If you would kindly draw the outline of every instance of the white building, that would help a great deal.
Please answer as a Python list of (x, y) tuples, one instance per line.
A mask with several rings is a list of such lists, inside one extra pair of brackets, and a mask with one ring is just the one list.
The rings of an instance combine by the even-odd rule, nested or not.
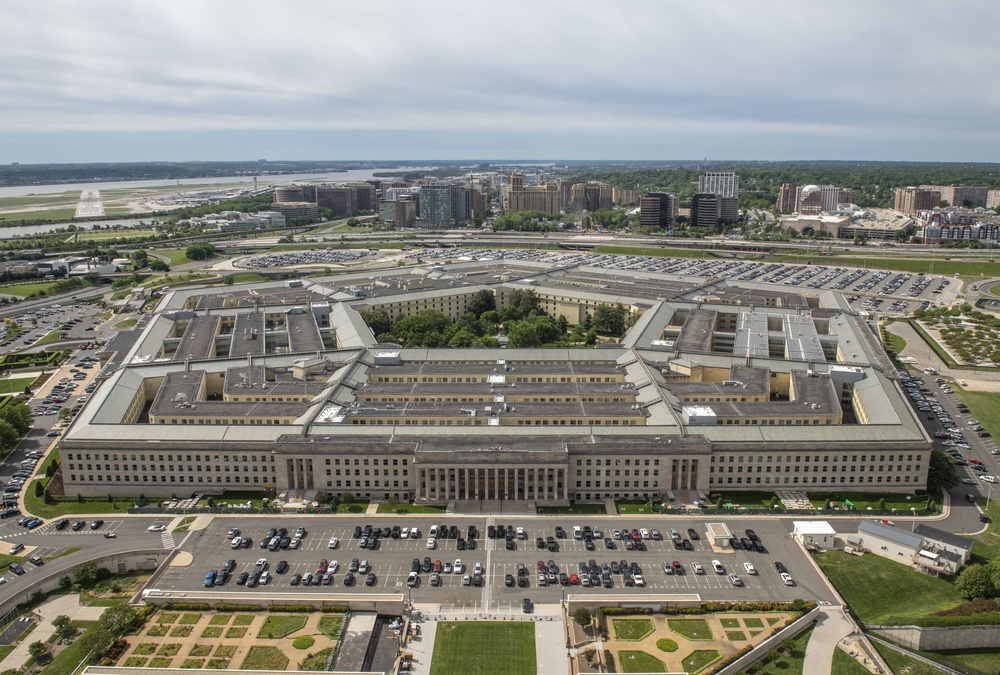
[(864, 550), (901, 563), (915, 565), (934, 574), (956, 574), (971, 556), (971, 541), (961, 537), (924, 525), (919, 525), (911, 532), (875, 520), (859, 522), (856, 541)]
[(836, 533), (827, 521), (795, 521), (793, 524), (793, 536), (806, 547), (813, 546), (825, 550), (831, 549), (835, 547)]

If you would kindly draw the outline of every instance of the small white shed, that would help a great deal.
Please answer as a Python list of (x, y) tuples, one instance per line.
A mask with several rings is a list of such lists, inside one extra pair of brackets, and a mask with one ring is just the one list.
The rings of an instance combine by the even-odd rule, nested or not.
[(830, 524), (826, 521), (794, 521), (793, 526), (793, 536), (805, 546), (813, 546), (823, 549), (831, 549), (835, 547), (836, 533)]

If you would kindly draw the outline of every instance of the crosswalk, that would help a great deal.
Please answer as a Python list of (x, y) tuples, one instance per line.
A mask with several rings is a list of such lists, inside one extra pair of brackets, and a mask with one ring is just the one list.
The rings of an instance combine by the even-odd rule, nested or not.
[(165, 549), (171, 549), (175, 548), (175, 542), (174, 537), (172, 533), (165, 532), (161, 534), (161, 541)]

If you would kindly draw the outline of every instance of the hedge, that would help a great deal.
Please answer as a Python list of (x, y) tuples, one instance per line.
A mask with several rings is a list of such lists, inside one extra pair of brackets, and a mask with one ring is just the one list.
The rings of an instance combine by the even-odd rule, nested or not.
[(347, 613), (350, 611), (350, 607), (341, 605), (325, 605), (320, 608), (320, 612), (331, 613)]
[[(207, 603), (165, 603), (158, 608), (168, 611), (207, 611), (212, 609), (211, 605)], [(147, 606), (151, 607), (155, 610), (157, 606), (153, 604), (148, 604)]]
[(220, 603), (215, 606), (215, 610), (221, 612), (247, 612), (262, 611), (263, 608), (259, 605), (237, 604)]
[(279, 612), (310, 613), (316, 611), (316, 607), (309, 605), (271, 605), (266, 610), (270, 612)]

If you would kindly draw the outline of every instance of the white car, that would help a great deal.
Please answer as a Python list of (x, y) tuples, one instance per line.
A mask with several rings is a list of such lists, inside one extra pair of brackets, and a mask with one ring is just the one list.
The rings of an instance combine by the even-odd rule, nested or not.
[(332, 537), (329, 541), (328, 545), (328, 549), (336, 549), (339, 545), (339, 539), (336, 537)]
[(337, 560), (333, 560), (328, 563), (327, 570), (328, 573), (333, 574), (337, 572), (339, 568), (339, 563)]
[(780, 573), (780, 577), (783, 583), (787, 586), (793, 586), (794, 582), (790, 574), (785, 572)]
[(271, 578), (270, 573), (266, 570), (261, 573), (259, 580), (259, 584), (263, 586), (268, 584)]
[(645, 587), (645, 582), (643, 576), (640, 574), (635, 574), (633, 577), (634, 582), (636, 587)]
[(400, 539), (409, 539), (410, 529), (409, 527), (403, 527), (400, 534)]
[(436, 548), (436, 538), (432, 537), (430, 537), (427, 541), (426, 547), (428, 550), (432, 550)]
[(641, 528), (640, 530), (640, 534), (641, 538), (645, 540), (649, 540), (651, 536), (649, 531), (645, 528)]
[(463, 564), (461, 559), (457, 558), (454, 562), (453, 567), (453, 572), (456, 574), (461, 574), (463, 570)]
[(705, 570), (701, 563), (695, 561), (692, 565), (693, 570), (695, 574), (704, 574)]
[(725, 569), (719, 560), (712, 560), (711, 565), (716, 574), (725, 574)]
[(481, 563), (477, 561), (474, 565), (474, 574), (479, 575), (483, 574), (483, 568)]
[(3, 584), (7, 582), (7, 580), (5, 576), (0, 575), (0, 584)]
[(266, 570), (268, 567), (268, 562), (266, 558), (261, 558), (256, 561), (255, 566), (256, 567), (262, 570)]
[(748, 562), (743, 562), (743, 566), (745, 570), (748, 575), (756, 575), (756, 570), (752, 563)]
[(147, 530), (150, 532), (163, 532), (166, 530), (166, 526), (161, 524), (155, 524), (148, 527)]

